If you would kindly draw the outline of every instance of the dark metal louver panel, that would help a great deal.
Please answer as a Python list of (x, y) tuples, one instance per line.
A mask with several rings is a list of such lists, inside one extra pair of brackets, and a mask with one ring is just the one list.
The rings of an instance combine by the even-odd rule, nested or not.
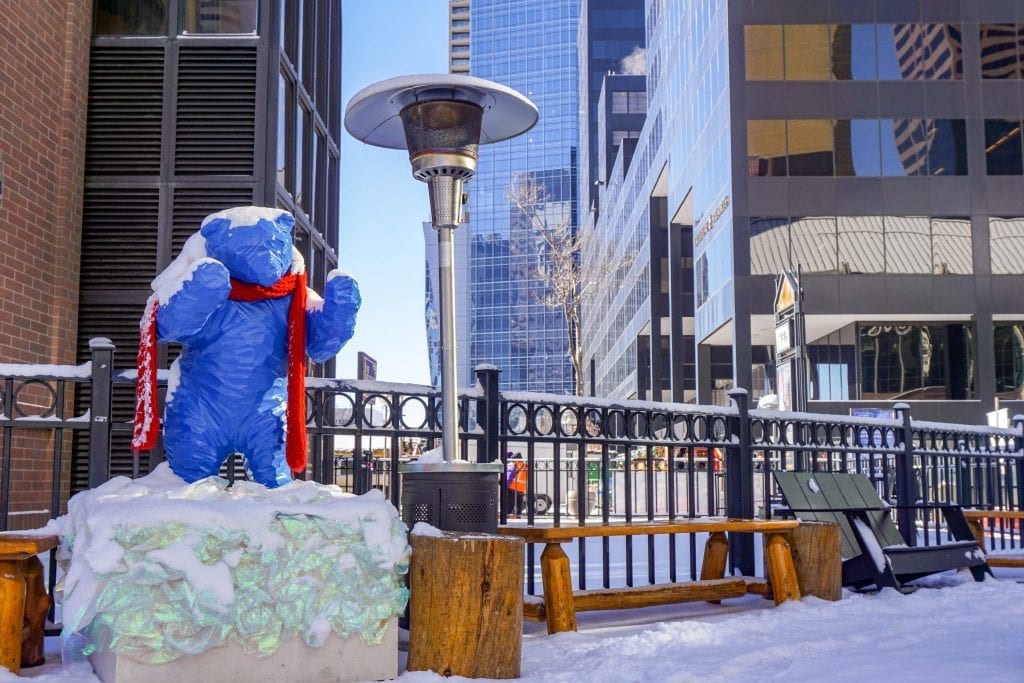
[(144, 308), (146, 292), (140, 292), (140, 303), (115, 304), (103, 302), (82, 302), (79, 319), (79, 339), (77, 353), (79, 362), (90, 360), (89, 339), (97, 337), (109, 338), (116, 346), (114, 365), (117, 370), (135, 368), (139, 337), (139, 324)]
[(160, 175), (164, 63), (164, 47), (125, 47), (93, 46), (91, 52), (86, 151), (86, 175)]
[(255, 132), (257, 53), (256, 47), (212, 47), (182, 46), (179, 51), (175, 169), (176, 175), (253, 175)]
[(172, 255), (177, 256), (180, 252), (185, 241), (194, 233), (200, 229), (202, 220), (211, 213), (237, 206), (252, 205), (254, 196), (252, 187), (211, 188), (207, 187), (177, 187), (174, 192), (172, 215)]
[(155, 275), (157, 265), (159, 190), (155, 188), (101, 188), (87, 187), (84, 195), (81, 270), (81, 289), (124, 289), (147, 288)]

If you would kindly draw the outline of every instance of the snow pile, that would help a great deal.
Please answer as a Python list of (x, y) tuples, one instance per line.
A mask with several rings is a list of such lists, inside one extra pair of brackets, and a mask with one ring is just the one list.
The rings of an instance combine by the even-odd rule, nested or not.
[[(679, 619), (634, 626), (625, 613), (642, 620), (653, 608), (628, 612), (580, 614), (580, 633), (545, 634), (541, 623), (537, 635), (527, 636), (523, 643), (521, 683), (616, 683), (765, 681), (851, 683), (867, 681), (984, 681), (1017, 682), (1024, 679), (1024, 648), (1020, 647), (1020, 629), (1024, 624), (1024, 587), (1009, 581), (959, 582), (956, 578), (942, 577), (940, 590), (925, 588), (906, 596), (888, 588), (876, 594), (847, 594), (835, 604), (811, 598), (774, 607), (708, 617), (708, 607), (695, 604), (672, 606)], [(423, 683), (449, 680), (430, 672), (406, 672), (397, 679), (397, 683)], [(704, 613), (692, 619), (695, 610)]]
[(378, 489), (357, 497), (333, 487), (298, 480), (274, 490), (242, 481), (228, 487), (226, 481), (215, 476), (188, 485), (163, 465), (146, 477), (136, 480), (120, 477), (71, 498), (68, 515), (52, 522), (49, 530), (60, 534), (70, 552), (63, 597), (64, 652), (73, 659), (103, 647), (148, 663), (165, 662), (233, 641), (253, 655), (271, 655), (283, 641), (299, 633), (311, 647), (322, 646), (330, 630), (345, 638), (356, 635), (368, 643), (381, 642), (386, 621), (403, 610), (408, 596), (401, 577), (407, 571), (409, 552), (405, 527), (392, 506)]

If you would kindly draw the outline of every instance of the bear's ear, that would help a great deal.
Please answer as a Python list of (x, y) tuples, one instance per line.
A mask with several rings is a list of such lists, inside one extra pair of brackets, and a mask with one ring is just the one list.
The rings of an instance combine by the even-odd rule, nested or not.
[(281, 211), (280, 213), (274, 222), (279, 229), (286, 234), (291, 235), (294, 226), (296, 221), (293, 215), (286, 211)]
[(207, 241), (212, 246), (222, 242), (231, 225), (231, 219), (218, 217), (210, 219), (201, 228), (200, 233)]

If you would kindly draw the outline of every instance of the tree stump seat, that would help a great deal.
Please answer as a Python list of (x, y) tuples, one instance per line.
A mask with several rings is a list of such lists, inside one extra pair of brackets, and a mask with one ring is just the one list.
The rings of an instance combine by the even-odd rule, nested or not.
[(38, 536), (2, 533), (0, 537), (0, 665), (17, 675), (22, 667), (38, 666), (44, 662), (43, 647), (46, 614), (51, 606), (43, 578), (43, 567), (37, 555), (53, 548), (60, 542), (57, 536)]

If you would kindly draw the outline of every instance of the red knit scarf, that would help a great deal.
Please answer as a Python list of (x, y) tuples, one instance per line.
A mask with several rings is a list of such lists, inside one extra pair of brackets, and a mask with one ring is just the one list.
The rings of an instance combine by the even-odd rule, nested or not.
[[(305, 332), (306, 274), (299, 273), (286, 275), (268, 288), (231, 279), (230, 300), (250, 302), (292, 296), (288, 315), (287, 360), (287, 424), (286, 459), (291, 470), (295, 472), (304, 471), (307, 460), (307, 436), (305, 420)], [(137, 451), (148, 451), (154, 447), (160, 427), (157, 414), (156, 387), (156, 296), (148, 304), (140, 326), (140, 337), (134, 432), (132, 447)]]

